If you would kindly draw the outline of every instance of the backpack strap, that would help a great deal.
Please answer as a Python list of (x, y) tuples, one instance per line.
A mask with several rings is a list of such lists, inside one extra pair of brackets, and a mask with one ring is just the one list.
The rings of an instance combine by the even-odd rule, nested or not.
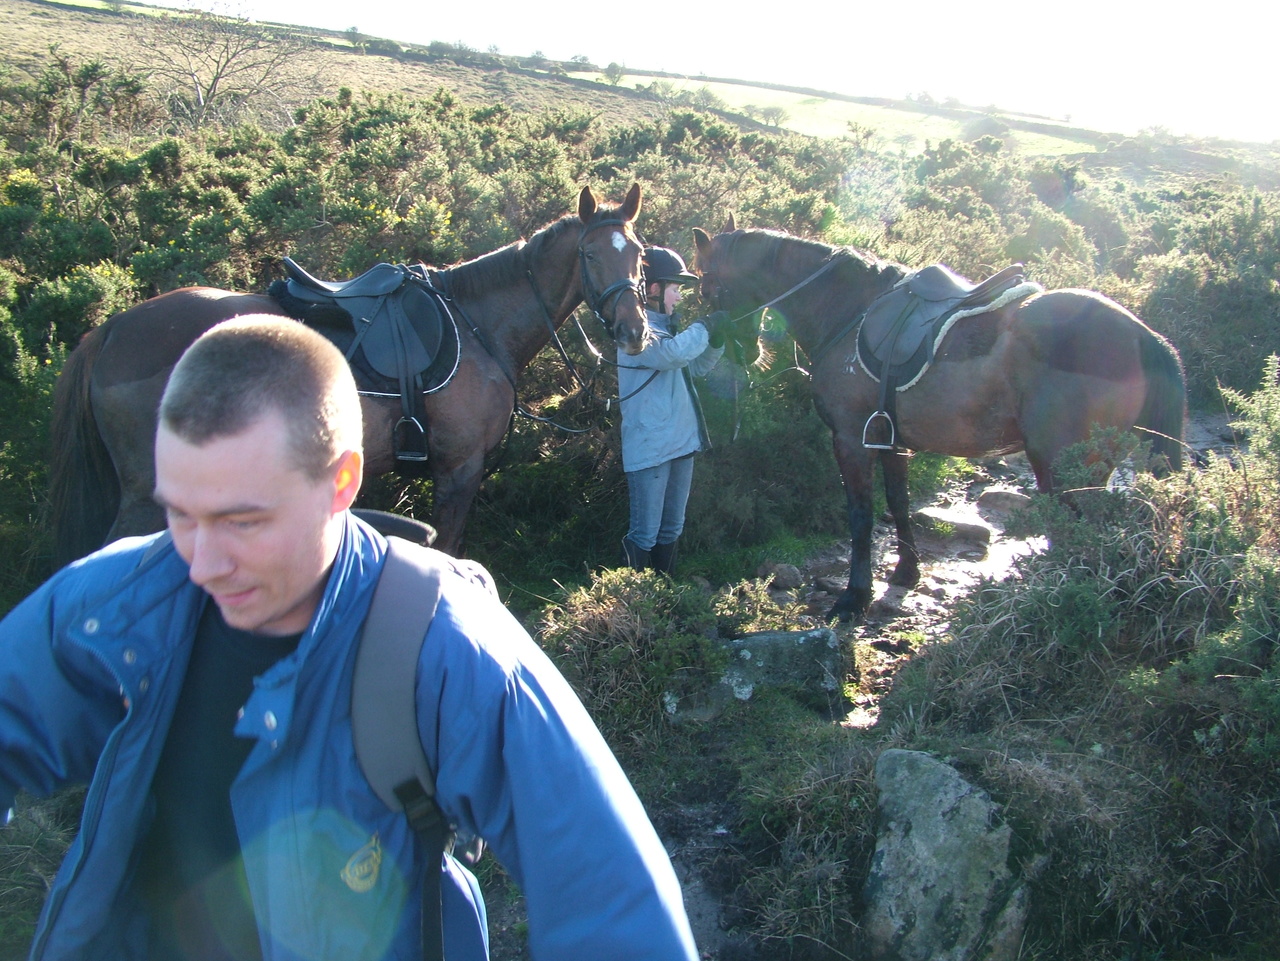
[(360, 638), (354, 668), (351, 712), (355, 752), (362, 771), (379, 798), (392, 810), (403, 811), (422, 841), (426, 858), (422, 896), (422, 957), (428, 961), (443, 961), (440, 877), (440, 862), (449, 843), (450, 827), (434, 799), (434, 778), (418, 737), (415, 689), (419, 656), (439, 599), (443, 555), (397, 537), (388, 537), (389, 549)]

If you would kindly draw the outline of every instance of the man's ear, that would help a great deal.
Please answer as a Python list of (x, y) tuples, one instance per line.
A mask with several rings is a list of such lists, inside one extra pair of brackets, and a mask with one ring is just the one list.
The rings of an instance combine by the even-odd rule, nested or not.
[(350, 450), (345, 452), (339, 460), (334, 477), (334, 498), (332, 510), (335, 514), (347, 509), (354, 503), (362, 482), (363, 460), (362, 452), (358, 450)]

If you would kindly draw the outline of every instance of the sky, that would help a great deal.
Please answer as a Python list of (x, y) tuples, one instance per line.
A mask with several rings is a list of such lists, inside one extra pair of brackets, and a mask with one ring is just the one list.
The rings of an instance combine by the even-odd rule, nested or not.
[(874, 1), (708, 0), (689, 3), (625, 3), (620, 0), (465, 0), (413, 6), (403, 0), (234, 0), (225, 4), (195, 4), (258, 19), (339, 30), (355, 27), (363, 34), (422, 44), (437, 40), (518, 56), (538, 53), (562, 61), (581, 54), (600, 66), (613, 62), (638, 69), (811, 87), (850, 95), (901, 98), (926, 92), (939, 102), (952, 97), (967, 105), (1043, 115), (1089, 128), (1129, 135), (1158, 126), (1176, 135), (1270, 142), (1280, 139), (1280, 119), (1274, 63), (1280, 39), (1280, 7), (1263, 0), (1214, 0), (1196, 5), (1145, 0), (1070, 0), (1066, 2), (979, 0)]

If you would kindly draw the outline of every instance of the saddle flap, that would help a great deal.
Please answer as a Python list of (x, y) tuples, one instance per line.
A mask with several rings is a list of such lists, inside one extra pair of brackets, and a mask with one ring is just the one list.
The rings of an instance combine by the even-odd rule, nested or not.
[(372, 316), (353, 311), (355, 317), (368, 320), (369, 325), (360, 342), (366, 360), (375, 371), (391, 379), (425, 372), (439, 354), (443, 341), (444, 316), (436, 297), (414, 284), (409, 284), (398, 295), (379, 301), (370, 301)]
[(378, 263), (353, 279), (337, 282), (322, 281), (314, 277), (289, 257), (285, 255), (282, 262), (294, 288), (295, 297), (299, 292), (298, 288), (316, 292), (327, 297), (341, 299), (363, 297), (378, 297), (393, 293), (403, 285), (409, 275), (408, 267), (386, 263)]

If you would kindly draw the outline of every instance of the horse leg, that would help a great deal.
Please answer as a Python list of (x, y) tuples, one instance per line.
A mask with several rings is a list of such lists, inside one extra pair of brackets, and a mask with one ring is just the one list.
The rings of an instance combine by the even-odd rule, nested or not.
[(908, 481), (909, 455), (902, 453), (888, 453), (880, 457), (887, 503), (896, 526), (898, 562), (888, 582), (894, 586), (913, 587), (919, 582), (919, 571), (918, 556), (910, 514)]
[(835, 454), (845, 488), (851, 537), (850, 574), (848, 585), (827, 614), (828, 621), (838, 617), (842, 621), (862, 618), (872, 598), (872, 532), (874, 524), (872, 513), (872, 484), (874, 473), (874, 457), (861, 443), (860, 438), (843, 436), (838, 432), (833, 435)]
[(437, 550), (459, 557), (469, 511), (481, 484), (485, 452), (482, 450), (455, 467), (432, 474), (434, 492), (432, 518), (432, 525), (436, 528), (437, 536), (433, 545)]

